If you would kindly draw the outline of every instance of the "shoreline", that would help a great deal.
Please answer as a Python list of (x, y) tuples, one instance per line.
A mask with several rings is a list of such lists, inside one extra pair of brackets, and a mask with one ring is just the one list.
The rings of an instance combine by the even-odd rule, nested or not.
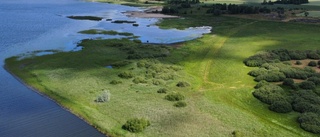
[(127, 11), (122, 13), (128, 16), (128, 17), (145, 18), (180, 18), (179, 16), (169, 15), (164, 14), (160, 13), (158, 13), (162, 11), (162, 6), (150, 6), (152, 7), (147, 7), (149, 8), (142, 10), (144, 11)]
[(50, 100), (64, 110), (77, 117), (81, 120), (88, 124), (88, 125), (92, 127), (102, 134), (103, 135), (105, 135), (107, 137), (109, 136), (108, 133), (104, 132), (92, 124), (87, 120), (80, 115), (76, 113), (70, 109), (64, 106), (59, 102), (50, 97), (50, 95), (48, 95), (35, 88), (31, 86), (26, 83), (20, 78), (11, 71), (10, 71), (6, 65), (5, 63), (3, 66), (2, 66), (4, 70), (10, 74), (15, 79), (20, 83), (27, 87), (27, 88), (31, 90), (42, 97), (43, 97)]

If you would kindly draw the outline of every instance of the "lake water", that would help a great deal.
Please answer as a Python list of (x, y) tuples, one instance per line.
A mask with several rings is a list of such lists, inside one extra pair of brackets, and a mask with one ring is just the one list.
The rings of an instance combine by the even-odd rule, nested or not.
[[(158, 19), (151, 19), (129, 18), (122, 14), (122, 12), (136, 10), (142, 10), (137, 8), (118, 5), (95, 3), (90, 3), (74, 0), (0, 0), (0, 65), (4, 66), (4, 59), (8, 57), (24, 53), (42, 50), (57, 50), (70, 51), (75, 50), (77, 42), (84, 38), (95, 38), (99, 37), (110, 38), (119, 37), (115, 36), (84, 35), (76, 33), (79, 31), (92, 28), (99, 29), (114, 30), (120, 32), (131, 32), (140, 37), (141, 42), (160, 43), (172, 43), (200, 37), (202, 33), (206, 33), (210, 32), (210, 28), (191, 28), (187, 30), (162, 30), (153, 25)], [(22, 84), (1, 67), (0, 70), (0, 136), (5, 137), (17, 137), (21, 136), (26, 137), (63, 137), (67, 136), (88, 137), (103, 136), (102, 134), (80, 119), (69, 112), (63, 109), (51, 100), (36, 93)], [(140, 25), (134, 28), (131, 24), (116, 24), (105, 21), (86, 21), (72, 20), (65, 17), (71, 15), (94, 15), (102, 17), (106, 19), (121, 20), (135, 20)], [(51, 54), (47, 51), (43, 53), (36, 53), (39, 55)]]

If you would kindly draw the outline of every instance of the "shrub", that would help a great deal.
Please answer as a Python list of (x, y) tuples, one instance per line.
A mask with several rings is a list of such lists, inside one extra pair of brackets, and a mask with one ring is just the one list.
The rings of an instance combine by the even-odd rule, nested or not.
[(119, 68), (127, 65), (131, 63), (132, 62), (128, 61), (124, 60), (125, 61), (119, 61), (112, 64), (110, 65), (115, 68)]
[(307, 57), (306, 53), (303, 51), (289, 51), (289, 55), (291, 59), (298, 60), (306, 59)]
[(142, 119), (136, 118), (132, 119), (131, 119), (126, 122), (122, 127), (123, 129), (134, 133), (138, 132), (142, 132), (146, 127), (150, 126), (150, 122), (148, 120), (141, 118)]
[(266, 80), (264, 81), (273, 82), (277, 82), (281, 81), (287, 77), (284, 75), (284, 73), (277, 71), (268, 71), (268, 73), (261, 75), (258, 76), (253, 80), (257, 81)]
[(134, 76), (132, 72), (126, 71), (123, 72), (117, 75), (119, 76), (119, 77), (127, 79), (132, 78)]
[(181, 81), (179, 82), (178, 82), (176, 86), (179, 87), (186, 87), (190, 86), (190, 84), (186, 82), (182, 81)]
[(256, 77), (260, 75), (266, 74), (268, 71), (268, 70), (264, 68), (261, 68), (253, 70), (248, 73), (250, 76)]
[(320, 59), (317, 64), (320, 65)]
[(165, 88), (161, 88), (156, 92), (159, 93), (167, 93), (168, 90)]
[(319, 115), (318, 115), (315, 113), (303, 113), (298, 119), (299, 124), (300, 122), (300, 127), (305, 130), (310, 132), (318, 134), (319, 132), (320, 134), (320, 119)]
[(177, 107), (186, 107), (187, 106), (186, 102), (182, 101), (179, 101), (175, 103), (174, 106)]
[(147, 83), (147, 82), (144, 78), (140, 77), (137, 77), (133, 79), (133, 81), (135, 84), (142, 83)]
[(303, 63), (301, 61), (297, 60), (295, 64), (297, 65), (301, 65)]
[(95, 100), (95, 102), (100, 102), (101, 103), (110, 101), (110, 97), (111, 95), (109, 91), (108, 90), (104, 90), (102, 94), (98, 96)]
[(139, 54), (141, 53), (136, 53), (128, 55), (127, 59), (140, 59), (144, 57)]
[(117, 80), (113, 80), (109, 83), (114, 85), (118, 84), (121, 84), (123, 82), (118, 80)]
[(317, 62), (315, 61), (310, 61), (308, 64), (308, 66), (314, 67), (317, 66)]
[(288, 86), (292, 86), (294, 83), (293, 79), (289, 78), (288, 78), (284, 79), (284, 80), (282, 84), (283, 85)]
[(272, 103), (269, 107), (270, 110), (280, 113), (287, 113), (292, 111), (292, 107), (291, 104), (284, 100), (278, 100), (280, 101), (276, 101)]
[(268, 84), (268, 85), (263, 86), (257, 89), (252, 93), (254, 97), (255, 97), (261, 101), (268, 104), (271, 104), (276, 101), (282, 100), (286, 100), (287, 98), (283, 95), (284, 91), (282, 88), (276, 85), (272, 84)]
[(316, 77), (311, 77), (307, 80), (312, 82), (316, 85), (320, 85), (320, 78)]
[(300, 83), (299, 86), (300, 88), (305, 89), (315, 89), (316, 88), (315, 83), (314, 83), (311, 81), (304, 81)]
[(179, 93), (172, 93), (165, 96), (166, 101), (167, 100), (172, 101), (177, 101), (184, 100), (185, 97)]
[(314, 51), (307, 51), (308, 53), (307, 52), (307, 57), (310, 59), (319, 59), (320, 58), (319, 54), (318, 54)]
[(153, 82), (154, 85), (161, 85), (165, 83), (163, 80), (154, 79)]
[(259, 82), (258, 83), (254, 88), (257, 89), (263, 86), (269, 85), (270, 83), (264, 80), (263, 80)]

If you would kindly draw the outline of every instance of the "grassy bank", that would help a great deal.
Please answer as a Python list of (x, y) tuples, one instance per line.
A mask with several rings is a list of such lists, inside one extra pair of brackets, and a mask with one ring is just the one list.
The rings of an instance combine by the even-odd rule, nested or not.
[[(181, 44), (175, 48), (166, 46), (140, 44), (127, 40), (86, 40), (82, 41), (83, 50), (76, 52), (60, 53), (17, 60), (17, 56), (6, 60), (7, 68), (29, 85), (44, 93), (75, 113), (103, 132), (113, 136), (256, 136), (318, 136), (301, 129), (295, 121), (299, 114), (292, 112), (286, 116), (268, 110), (266, 105), (260, 102), (252, 96), (252, 91), (255, 84), (252, 77), (246, 74), (254, 68), (246, 67), (243, 63), (244, 59), (262, 50), (284, 48), (301, 50), (318, 49), (320, 40), (318, 37), (320, 33), (318, 25), (261, 21), (209, 15), (203, 16), (189, 15), (182, 19), (164, 19), (159, 25), (164, 28), (176, 27), (181, 29), (186, 27), (203, 26), (213, 26), (212, 33), (206, 35), (202, 38)], [(147, 118), (151, 124), (142, 133), (132, 133), (120, 128), (129, 118)], [(165, 96), (171, 93), (179, 93), (185, 96), (186, 107), (178, 108), (174, 106), (174, 102), (166, 100)], [(109, 91), (111, 96), (109, 102), (101, 103), (95, 101), (105, 90)], [(190, 83), (190, 87), (178, 87), (177, 83), (182, 81)], [(156, 92), (161, 88), (166, 88), (169, 92), (165, 95)], [(130, 73), (132, 77), (123, 77), (124, 72)]]

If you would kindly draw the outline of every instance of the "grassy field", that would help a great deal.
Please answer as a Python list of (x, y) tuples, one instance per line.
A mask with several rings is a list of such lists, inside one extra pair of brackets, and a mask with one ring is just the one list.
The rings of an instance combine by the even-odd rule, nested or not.
[[(83, 50), (76, 52), (60, 53), (17, 60), (13, 57), (6, 60), (6, 67), (30, 85), (54, 99), (62, 105), (81, 117), (103, 132), (113, 136), (212, 136), (282, 136), (295, 137), (306, 136), (318, 136), (301, 129), (296, 121), (299, 113), (280, 114), (268, 110), (267, 106), (252, 96), (253, 88), (255, 84), (252, 77), (246, 74), (253, 69), (243, 65), (243, 60), (261, 50), (282, 48), (302, 50), (313, 49), (319, 49), (320, 40), (318, 37), (320, 33), (318, 25), (314, 25), (253, 20), (220, 16), (216, 17), (210, 15), (200, 16), (193, 14), (181, 19), (164, 19), (159, 25), (164, 28), (181, 28), (196, 26), (213, 26), (212, 32), (199, 39), (180, 44), (176, 48), (160, 46), (144, 45), (125, 40), (108, 40), (86, 41), (82, 42)], [(129, 118), (147, 118), (152, 123), (146, 130), (140, 133), (130, 133), (120, 128)], [(173, 107), (174, 103), (164, 99), (165, 95), (157, 93), (158, 88), (167, 88), (170, 93), (178, 92), (184, 95), (187, 106), (183, 108)], [(159, 57), (151, 59), (126, 59), (132, 52), (141, 55), (150, 55), (155, 56), (159, 53), (167, 54), (167, 57)], [(109, 90), (111, 94), (110, 102), (98, 103), (94, 101), (105, 90)], [(122, 79), (117, 75), (125, 71), (130, 72), (135, 76), (129, 79)], [(185, 81), (191, 84), (191, 87), (180, 88), (175, 85), (180, 81)], [(147, 68), (137, 66), (142, 62), (150, 62), (152, 67)], [(139, 77), (146, 81), (137, 84), (132, 81)], [(123, 82), (116, 85), (110, 84), (114, 79)], [(157, 73), (150, 77), (149, 73)], [(157, 79), (160, 84), (154, 84)], [(105, 66), (113, 66), (112, 69)], [(167, 75), (173, 75), (172, 79)]]

